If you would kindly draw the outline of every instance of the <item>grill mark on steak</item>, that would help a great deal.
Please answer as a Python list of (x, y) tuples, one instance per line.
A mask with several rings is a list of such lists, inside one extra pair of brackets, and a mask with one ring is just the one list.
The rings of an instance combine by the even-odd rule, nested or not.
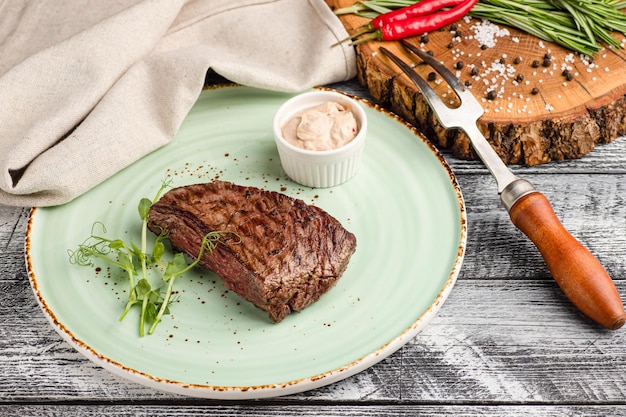
[(316, 301), (341, 278), (356, 247), (356, 238), (333, 217), (321, 209), (280, 193), (218, 181), (173, 188), (151, 207), (148, 218), (148, 227), (155, 233), (166, 232), (173, 247), (186, 253), (193, 258), (197, 257), (203, 236), (213, 231), (235, 232), (224, 234), (212, 252), (205, 251), (199, 264), (219, 275), (226, 287), (268, 313), (271, 320), (279, 322), (293, 311), (299, 311)]

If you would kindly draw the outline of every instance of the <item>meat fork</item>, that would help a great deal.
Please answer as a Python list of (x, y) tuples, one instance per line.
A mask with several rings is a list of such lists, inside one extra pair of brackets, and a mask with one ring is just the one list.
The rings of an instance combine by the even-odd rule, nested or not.
[(532, 241), (543, 257), (553, 277), (565, 294), (576, 307), (590, 318), (608, 329), (616, 330), (623, 326), (626, 321), (626, 314), (619, 294), (611, 278), (595, 256), (567, 231), (558, 219), (546, 197), (537, 191), (531, 183), (514, 175), (499, 157), (478, 128), (477, 122), (485, 110), (473, 95), (454, 74), (432, 56), (403, 39), (402, 45), (411, 53), (417, 56), (439, 73), (454, 91), (461, 102), (460, 106), (453, 108), (447, 106), (425, 80), (408, 64), (384, 47), (380, 47), (380, 51), (398, 66), (420, 90), (441, 124), (444, 128), (459, 128), (465, 132), (477, 154), (495, 179), (498, 193), (514, 225)]

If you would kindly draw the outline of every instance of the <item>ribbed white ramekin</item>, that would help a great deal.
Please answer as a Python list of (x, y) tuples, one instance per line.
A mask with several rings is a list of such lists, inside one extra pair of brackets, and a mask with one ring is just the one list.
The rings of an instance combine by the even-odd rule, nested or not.
[[(367, 118), (363, 107), (355, 100), (339, 92), (320, 90), (305, 93), (295, 96), (284, 103), (275, 114), (273, 121), (273, 131), (282, 166), (288, 176), (294, 181), (306, 186), (318, 188), (332, 187), (344, 183), (354, 176), (359, 168), (367, 134)], [(282, 135), (282, 128), (285, 123), (298, 114), (307, 109), (333, 100), (352, 111), (357, 122), (358, 133), (356, 137), (348, 143), (336, 149), (319, 151), (300, 148), (287, 142)]]

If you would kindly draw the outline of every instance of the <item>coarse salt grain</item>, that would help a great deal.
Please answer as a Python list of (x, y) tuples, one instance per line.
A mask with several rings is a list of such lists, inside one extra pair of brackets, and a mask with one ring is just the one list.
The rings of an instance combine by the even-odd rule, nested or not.
[[(520, 100), (529, 103), (536, 99), (521, 94), (515, 91), (507, 92), (510, 96), (505, 95), (505, 86), (510, 87), (528, 86), (532, 84), (528, 79), (516, 78), (516, 68), (511, 65), (505, 65), (506, 54), (503, 54), (500, 59), (490, 64), (483, 61), (479, 63), (468, 63), (467, 68), (482, 68), (481, 73), (475, 72), (470, 75), (470, 79), (474, 80), (477, 85), (484, 84), (486, 96), (480, 99), (490, 105), (485, 107), (485, 112), (491, 111), (497, 113), (503, 111), (510, 112), (511, 106), (509, 103), (508, 110), (498, 104), (502, 100)], [(470, 29), (474, 30), (474, 35), (465, 36), (464, 39), (476, 40), (483, 47), (495, 47), (499, 37), (507, 36), (515, 43), (520, 43), (519, 37), (511, 37), (507, 29), (501, 29), (491, 22), (484, 20), (480, 23), (475, 24), (476, 20), (465, 18), (464, 23), (474, 22)], [(583, 54), (570, 53), (564, 56), (561, 63), (551, 58), (549, 64), (545, 68), (532, 71), (534, 78), (541, 73), (551, 77), (555, 74), (561, 74), (566, 71), (571, 74), (578, 75), (575, 69), (577, 64), (576, 59), (580, 60), (586, 67), (587, 72), (598, 66), (593, 59)], [(458, 61), (460, 57), (464, 55), (468, 58), (475, 57), (477, 62), (482, 53), (478, 51), (474, 54), (466, 53), (455, 45), (449, 50), (454, 61)], [(542, 41), (538, 40), (539, 47), (545, 50), (547, 55), (551, 55), (551, 48)], [(530, 114), (532, 111), (525, 106), (515, 111)], [(545, 103), (545, 110), (550, 112), (554, 110), (553, 106)], [(461, 41), (460, 36), (454, 36), (453, 41)], [(562, 87), (567, 88), (569, 83), (562, 81)], [(544, 84), (544, 79), (539, 79), (538, 84)], [(621, 40), (626, 46), (626, 37)], [(457, 70), (457, 78), (462, 74)], [(603, 68), (608, 72), (610, 68)], [(606, 53), (602, 57), (606, 57)], [(562, 97), (559, 93), (558, 97)]]
[(474, 39), (478, 41), (482, 45), (489, 47), (495, 47), (497, 40), (496, 38), (511, 35), (507, 28), (501, 28), (495, 24), (487, 20), (482, 20), (481, 22), (474, 24), (471, 28), (474, 32)]

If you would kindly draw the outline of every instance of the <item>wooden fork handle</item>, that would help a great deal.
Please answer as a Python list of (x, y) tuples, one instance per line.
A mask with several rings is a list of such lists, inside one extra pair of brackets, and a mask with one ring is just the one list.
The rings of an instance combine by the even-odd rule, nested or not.
[(547, 198), (539, 192), (533, 192), (520, 198), (508, 211), (513, 224), (527, 236), (535, 245), (543, 257), (553, 277), (565, 294), (575, 306), (587, 316), (608, 329), (616, 330), (623, 326), (626, 321), (626, 314), (619, 294), (611, 278), (595, 256), (566, 230), (556, 216)]

